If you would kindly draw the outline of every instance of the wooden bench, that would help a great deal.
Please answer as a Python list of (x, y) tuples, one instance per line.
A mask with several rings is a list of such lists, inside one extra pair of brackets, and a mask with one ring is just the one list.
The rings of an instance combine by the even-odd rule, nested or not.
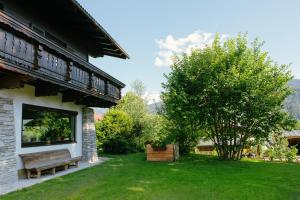
[(27, 178), (30, 179), (32, 175), (32, 172), (36, 172), (36, 177), (40, 179), (41, 173), (42, 171), (47, 170), (51, 170), (52, 174), (55, 174), (56, 170), (56, 167), (64, 167), (65, 170), (69, 168), (70, 165), (74, 165), (78, 168), (78, 163), (81, 159), (81, 157), (76, 157), (72, 158), (70, 153), (68, 149), (64, 149), (62, 150), (58, 150), (41, 152), (35, 153), (25, 154), (21, 154), (20, 157), (22, 158), (24, 166), (25, 169), (27, 174)]

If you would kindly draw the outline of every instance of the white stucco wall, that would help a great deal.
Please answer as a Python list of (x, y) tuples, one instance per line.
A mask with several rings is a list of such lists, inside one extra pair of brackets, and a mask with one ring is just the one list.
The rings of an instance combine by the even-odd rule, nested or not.
[[(74, 156), (82, 156), (82, 106), (76, 105), (73, 103), (62, 103), (62, 96), (60, 93), (58, 96), (36, 97), (35, 94), (35, 90), (34, 86), (26, 85), (25, 84), (25, 88), (18, 89), (0, 90), (0, 97), (9, 97), (13, 99), (14, 112), (15, 126), (16, 144), (17, 164), (17, 169), (22, 169), (23, 167), (22, 161), (18, 155), (21, 154), (38, 152), (52, 150), (64, 149), (68, 148), (73, 158)], [(76, 123), (76, 142), (77, 143), (46, 146), (36, 147), (30, 147), (22, 148), (21, 146), (22, 112), (22, 104), (27, 104), (47, 107), (60, 109), (78, 112)]]

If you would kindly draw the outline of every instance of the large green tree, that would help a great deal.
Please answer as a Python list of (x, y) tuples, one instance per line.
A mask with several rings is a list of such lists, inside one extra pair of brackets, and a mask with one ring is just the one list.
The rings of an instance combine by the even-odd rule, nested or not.
[(145, 145), (149, 140), (149, 132), (152, 132), (154, 127), (151, 127), (150, 125), (155, 118), (153, 117), (149, 111), (147, 106), (144, 100), (134, 92), (127, 92), (125, 96), (121, 99), (116, 107), (116, 109), (123, 111), (128, 114), (131, 118), (133, 122), (133, 125), (132, 132), (134, 136), (137, 151), (143, 150)]
[(142, 134), (142, 130), (148, 115), (148, 109), (144, 101), (141, 97), (136, 94), (132, 92), (127, 92), (125, 96), (121, 99), (116, 107), (116, 109), (121, 110), (125, 112), (132, 118), (133, 122), (133, 130), (136, 136), (137, 137), (138, 137)]
[(197, 142), (198, 138), (201, 134), (214, 142), (219, 157), (223, 159), (240, 159), (243, 150), (250, 138), (255, 139), (267, 138), (270, 133), (279, 131), (286, 122), (286, 114), (282, 109), (284, 99), (291, 93), (287, 83), (292, 78), (287, 65), (279, 65), (271, 60), (266, 52), (262, 51), (262, 43), (256, 39), (250, 46), (245, 35), (240, 35), (236, 38), (232, 38), (222, 43), (217, 35), (212, 45), (206, 48), (193, 50), (190, 55), (176, 56), (173, 64), (171, 73), (166, 75), (167, 81), (163, 86), (165, 90), (162, 96), (164, 101), (167, 118), (173, 123), (175, 140), (179, 142), (180, 146), (188, 150)]

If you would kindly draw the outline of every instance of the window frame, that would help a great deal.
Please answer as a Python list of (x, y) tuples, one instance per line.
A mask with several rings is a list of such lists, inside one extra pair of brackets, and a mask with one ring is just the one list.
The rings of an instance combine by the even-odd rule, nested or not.
[[(77, 143), (77, 120), (78, 112), (74, 111), (60, 109), (42, 106), (36, 105), (26, 104), (22, 104), (21, 123), (21, 147), (24, 148), (33, 147), (50, 146), (57, 145), (70, 144)], [(23, 126), (23, 118), (24, 108), (28, 107), (26, 108), (32, 108), (37, 109), (43, 111), (52, 111), (60, 113), (68, 114), (73, 116), (74, 123), (72, 128), (73, 130), (72, 132), (73, 138), (72, 140), (60, 141), (51, 141), (49, 144), (47, 141), (37, 142), (24, 142), (23, 139), (23, 131), (24, 133)]]

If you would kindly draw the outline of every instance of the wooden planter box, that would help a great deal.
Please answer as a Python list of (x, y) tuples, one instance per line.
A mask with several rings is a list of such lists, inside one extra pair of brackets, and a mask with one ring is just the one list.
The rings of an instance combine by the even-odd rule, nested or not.
[(147, 146), (147, 160), (150, 161), (174, 161), (178, 159), (179, 157), (179, 150), (178, 145), (171, 144), (167, 145), (166, 144), (166, 148), (153, 148), (149, 143)]

